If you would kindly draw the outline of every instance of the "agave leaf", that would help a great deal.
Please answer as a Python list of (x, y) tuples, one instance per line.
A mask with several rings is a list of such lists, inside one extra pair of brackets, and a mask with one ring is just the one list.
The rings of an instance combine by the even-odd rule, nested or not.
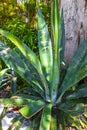
[(40, 58), (44, 73), (45, 73), (46, 78), (50, 83), (52, 76), (52, 71), (53, 59), (52, 50), (52, 46), (50, 37), (47, 26), (45, 22), (44, 18), (41, 11), (39, 7), (38, 8), (38, 38), (39, 50)]
[[(44, 76), (41, 65), (38, 59), (37, 58), (38, 62), (36, 62), (38, 66), (37, 65), (37, 68), (35, 64), (32, 65), (38, 70), (38, 72), (40, 76), (41, 82), (44, 84), (41, 86), (44, 86), (45, 94), (46, 100), (49, 101), (50, 101), (49, 94), (49, 88)], [(25, 45), (24, 46), (26, 51), (27, 49), (27, 52), (30, 52), (29, 48)], [(31, 60), (31, 65), (33, 62), (31, 58)], [(30, 58), (32, 55), (31, 53)], [(36, 77), (35, 78), (36, 80)]]
[(39, 67), (40, 67), (39, 61), (35, 54), (36, 53), (32, 53), (34, 52), (28, 47), (26, 46), (28, 45), (26, 45), (20, 41), (17, 37), (8, 32), (1, 29), (0, 30), (0, 34), (4, 36), (9, 39), (12, 43), (14, 43), (25, 56), (26, 57), (27, 57), (30, 62), (37, 68), (40, 69)]
[(37, 80), (33, 75), (29, 69), (27, 68), (26, 63), (23, 62), (23, 61), (17, 53), (9, 48), (7, 45), (1, 43), (0, 46), (1, 44), (0, 49), (0, 56), (6, 64), (7, 66), (13, 68), (15, 72), (16, 71), (28, 84), (31, 83), (31, 84), (35, 91), (36, 91), (42, 95), (44, 98), (44, 92), (39, 84)]
[(15, 117), (11, 120), (12, 125), (10, 126), (8, 130), (11, 130), (15, 128), (15, 129), (19, 130), (22, 126), (24, 122), (24, 118), (21, 114), (17, 114), (19, 115), (15, 115), (17, 116)]
[[(13, 49), (15, 50), (22, 60), (26, 65), (26, 66), (30, 71), (33, 76), (33, 80), (35, 78), (43, 89), (45, 90), (46, 89), (47, 91), (46, 87), (48, 88), (48, 86), (45, 82), (44, 79), (43, 75), (38, 72), (32, 65), (30, 62), (29, 64), (29, 62), (24, 55), (20, 52), (18, 48)], [(46, 85), (47, 85), (47, 86), (46, 86)]]
[(27, 94), (16, 94), (16, 96), (29, 99), (34, 100), (43, 100), (40, 95), (36, 94), (38, 95), (34, 95), (30, 94), (31, 95)]
[(32, 100), (42, 100), (42, 101), (46, 99), (43, 99), (43, 98), (40, 93), (39, 93), (35, 91), (33, 91), (35, 90), (29, 87), (26, 87), (20, 90), (15, 94), (13, 94), (19, 97), (23, 97), (28, 98)]
[(60, 36), (61, 30), (60, 32), (61, 28), (60, 19), (60, 14), (58, 4), (58, 0), (53, 0), (52, 3), (52, 24), (53, 38), (54, 43), (53, 46), (53, 71), (52, 76), (51, 91), (51, 97), (53, 101), (55, 101), (57, 94), (58, 85), (59, 81), (59, 77), (60, 63)]
[[(29, 61), (38, 71), (41, 75), (42, 81), (44, 78), (42, 70), (39, 59), (37, 57), (33, 51), (25, 44), (20, 41), (17, 37), (8, 32), (1, 29), (0, 30), (0, 34), (4, 36), (9, 39), (9, 40), (15, 44), (22, 53)], [(45, 85), (45, 80), (44, 83)], [(45, 86), (47, 86), (46, 84)]]
[(57, 130), (57, 121), (55, 116), (51, 116), (51, 119), (50, 130)]
[[(71, 99), (69, 100), (67, 99), (67, 102), (70, 101), (73, 103), (74, 102), (75, 104), (79, 104), (79, 103), (85, 104), (83, 105), (85, 107), (87, 106), (86, 104), (87, 104), (87, 97), (84, 97), (84, 98), (79, 98), (80, 99), (76, 98), (76, 99)], [(84, 105), (85, 105), (85, 106)]]
[(82, 114), (85, 110), (84, 104), (82, 103), (78, 103), (78, 99), (77, 101), (73, 100), (68, 101), (70, 100), (66, 101), (67, 102), (63, 103), (59, 106), (59, 110), (60, 109), (66, 113), (68, 114), (68, 113), (75, 116)]
[(42, 117), (40, 124), (40, 126), (39, 130), (50, 130), (51, 120), (51, 114), (52, 104), (47, 104), (44, 108), (43, 110)]
[(8, 32), (1, 29), (0, 30), (0, 34), (6, 37), (7, 38), (17, 46), (18, 48), (29, 61), (37, 70), (40, 74), (41, 78), (42, 82), (43, 81), (45, 88), (45, 95), (47, 100), (51, 100), (49, 98), (49, 91), (48, 86), (45, 80), (45, 78), (42, 71), (41, 65), (39, 60), (35, 54), (27, 45), (23, 43), (15, 36)]
[(59, 91), (59, 92), (61, 96), (60, 97), (61, 100), (61, 98), (65, 92), (67, 90), (71, 87), (72, 87), (78, 82), (86, 76), (87, 76), (87, 39), (85, 39), (83, 43), (82, 43), (74, 56), (68, 69), (66, 75), (62, 84)]
[(28, 104), (29, 100), (19, 97), (15, 96), (16, 97), (8, 98), (1, 98), (0, 101), (4, 106), (9, 108), (10, 107), (14, 105), (20, 106)]
[(37, 114), (37, 117), (36, 115), (32, 121), (31, 119), (31, 122), (27, 128), (26, 129), (26, 130), (30, 130), (34, 129), (35, 130), (39, 130), (39, 128), (41, 117), (41, 112)]
[(57, 121), (57, 127), (62, 130), (66, 130), (67, 123), (66, 120), (68, 120), (69, 116), (67, 115), (68, 114), (60, 110), (59, 110), (57, 111), (56, 112), (56, 116), (55, 114)]
[(11, 122), (12, 122), (13, 125), (15, 122), (16, 121), (22, 119), (20, 120), (24, 120), (24, 117), (20, 114), (17, 115), (17, 116), (13, 118)]
[(66, 96), (68, 97), (65, 98), (70, 99), (77, 99), (85, 97), (87, 97), (87, 84), (83, 84), (85, 85), (80, 85), (80, 88), (76, 88), (78, 89), (76, 90), (70, 94)]
[(43, 102), (39, 100), (40, 101), (31, 101), (28, 103), (29, 104), (25, 106), (18, 111), (26, 118), (30, 118), (43, 109), (44, 105), (45, 105), (44, 102)]
[(61, 39), (60, 50), (61, 48), (60, 53), (60, 57), (61, 63), (62, 65), (64, 61), (64, 57), (65, 45), (65, 30), (64, 21), (63, 10), (62, 8), (61, 19)]
[(40, 93), (38, 93), (31, 88), (30, 87), (27, 87), (23, 88), (17, 92), (23, 93), (22, 92), (35, 96), (39, 97), (40, 95), (41, 97)]
[(51, 100), (49, 98), (49, 91), (48, 86), (46, 82), (45, 78), (43, 74), (40, 62), (36, 55), (34, 53), (26, 44), (22, 43), (21, 42), (19, 39), (10, 33), (1, 29), (0, 30), (0, 34), (1, 34), (7, 38), (14, 43), (23, 54), (29, 61), (36, 69), (39, 73), (42, 81), (44, 85), (45, 91), (45, 96), (47, 101)]

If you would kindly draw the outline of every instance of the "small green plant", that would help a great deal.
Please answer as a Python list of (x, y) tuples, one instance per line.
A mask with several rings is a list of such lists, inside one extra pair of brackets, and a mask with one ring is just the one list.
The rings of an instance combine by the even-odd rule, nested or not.
[[(73, 58), (69, 66), (66, 71), (62, 69), (65, 67), (63, 59), (64, 47), (64, 25), (63, 20), (60, 19), (60, 14), (58, 6), (58, 0), (53, 0), (52, 3), (52, 32), (53, 38), (51, 41), (50, 37), (46, 23), (39, 7), (38, 8), (38, 35), (39, 57), (41, 58), (37, 58), (36, 54), (25, 44), (20, 41), (19, 39), (8, 32), (1, 29), (0, 30), (0, 34), (4, 36), (14, 43), (16, 47), (13, 49), (9, 48), (6, 44), (0, 41), (0, 56), (6, 64), (8, 67), (13, 68), (15, 72), (19, 74), (26, 82), (28, 85), (24, 88), (20, 89), (18, 92), (14, 93), (12, 97), (8, 98), (4, 98), (0, 99), (0, 103), (1, 101), (5, 106), (6, 107), (12, 107), (12, 105), (15, 105), (19, 107), (19, 115), (15, 118), (13, 119), (13, 123), (10, 129), (15, 126), (16, 130), (20, 128), (24, 119), (24, 118), (29, 119), (31, 120), (31, 124), (27, 127), (27, 130), (32, 130), (30, 129), (39, 130), (63, 130), (68, 129), (69, 126), (75, 127), (79, 130), (82, 130), (83, 125), (83, 123), (85, 127), (87, 124), (86, 119), (87, 121), (87, 108), (86, 110), (87, 104), (87, 83), (85, 83), (79, 84), (79, 81), (83, 79), (83, 78), (87, 76), (87, 39), (85, 39), (83, 43), (80, 46)], [(62, 29), (61, 27), (62, 24)]]

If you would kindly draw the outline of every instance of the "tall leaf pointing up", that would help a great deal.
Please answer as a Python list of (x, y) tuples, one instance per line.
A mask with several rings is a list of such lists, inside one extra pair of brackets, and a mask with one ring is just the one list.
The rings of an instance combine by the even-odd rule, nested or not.
[(38, 8), (38, 40), (39, 48), (40, 58), (43, 69), (44, 72), (47, 80), (50, 81), (51, 80), (52, 72), (53, 57), (52, 54), (52, 46), (50, 37), (47, 26), (45, 22), (44, 18), (41, 11), (39, 7)]
[(60, 43), (60, 31), (61, 27), (60, 20), (60, 14), (58, 4), (58, 0), (53, 0), (52, 3), (52, 25), (53, 39), (53, 43), (54, 41), (53, 46), (53, 74), (52, 81), (51, 94), (52, 100), (55, 100), (56, 96), (57, 88), (58, 90), (59, 76), (60, 62), (60, 47), (59, 49)]

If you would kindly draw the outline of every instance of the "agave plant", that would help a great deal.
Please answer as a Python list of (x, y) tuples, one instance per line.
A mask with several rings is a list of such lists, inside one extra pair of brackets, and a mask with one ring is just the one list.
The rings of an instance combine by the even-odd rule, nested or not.
[(81, 45), (72, 59), (72, 60), (68, 68), (65, 68), (68, 70), (64, 70), (65, 67), (63, 58), (65, 37), (64, 34), (64, 23), (63, 19), (60, 18), (60, 13), (58, 5), (58, 0), (53, 0), (52, 3), (52, 31), (53, 39), (51, 39), (49, 34), (48, 29), (41, 11), (39, 7), (38, 8), (38, 37), (39, 55), (39, 59), (35, 54), (26, 44), (22, 43), (19, 39), (8, 32), (1, 29), (0, 28), (0, 33), (3, 37), (4, 36), (10, 40), (16, 47), (13, 49), (9, 48), (6, 44), (1, 41), (0, 42), (0, 56), (6, 64), (8, 67), (13, 68), (15, 72), (19, 74), (22, 78), (22, 79), (26, 81), (27, 85), (26, 87), (15, 93), (9, 98), (4, 98), (0, 99), (0, 103), (1, 101), (5, 106), (6, 107), (10, 107), (14, 105), (18, 106), (19, 108), (19, 115), (13, 119), (13, 125), (9, 128), (12, 129), (15, 125), (16, 129), (20, 129), (22, 122), (25, 118), (31, 120), (31, 125), (30, 123), (28, 127), (27, 125), (27, 130), (32, 130), (30, 129), (39, 130), (63, 130), (68, 129), (69, 125), (75, 127), (80, 130), (84, 126), (86, 126), (87, 115), (86, 111), (87, 97), (87, 83), (81, 82), (83, 83), (78, 83), (87, 76), (87, 39), (85, 39)]

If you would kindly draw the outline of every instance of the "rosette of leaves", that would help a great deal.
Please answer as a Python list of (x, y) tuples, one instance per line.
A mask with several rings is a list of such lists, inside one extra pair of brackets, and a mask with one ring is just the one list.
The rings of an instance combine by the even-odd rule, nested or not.
[(39, 130), (56, 130), (60, 129), (63, 130), (68, 129), (69, 126), (75, 127), (80, 130), (84, 125), (86, 128), (87, 122), (86, 123), (87, 117), (86, 109), (87, 99), (87, 83), (81, 82), (83, 83), (79, 83), (80, 80), (85, 79), (83, 78), (87, 76), (87, 39), (85, 39), (81, 45), (72, 59), (72, 60), (68, 68), (64, 69), (65, 68), (63, 58), (65, 37), (64, 34), (64, 24), (63, 19), (60, 18), (60, 13), (58, 5), (58, 0), (53, 0), (52, 3), (52, 18), (51, 16), (52, 24), (52, 31), (53, 39), (51, 39), (49, 34), (48, 29), (43, 16), (39, 7), (38, 8), (38, 37), (39, 55), (39, 59), (35, 54), (26, 44), (22, 43), (19, 39), (8, 32), (1, 29), (0, 30), (0, 34), (4, 36), (9, 39), (12, 43), (14, 43), (16, 47), (13, 50), (10, 48), (5, 44), (1, 42), (0, 43), (0, 56), (6, 64), (9, 68), (9, 66), (13, 68), (15, 72), (19, 74), (22, 78), (22, 79), (26, 81), (27, 85), (27, 87), (22, 89), (14, 94), (12, 97), (8, 98), (4, 98), (0, 99), (0, 103), (1, 101), (5, 106), (6, 107), (10, 107), (13, 105), (15, 105), (19, 107), (19, 111), (18, 109), (19, 114), (18, 116), (14, 118), (13, 123), (10, 129), (15, 126), (16, 130), (20, 128), (24, 119), (25, 118), (31, 120), (31, 122), (28, 127), (27, 125), (27, 130), (32, 130), (30, 129)]

